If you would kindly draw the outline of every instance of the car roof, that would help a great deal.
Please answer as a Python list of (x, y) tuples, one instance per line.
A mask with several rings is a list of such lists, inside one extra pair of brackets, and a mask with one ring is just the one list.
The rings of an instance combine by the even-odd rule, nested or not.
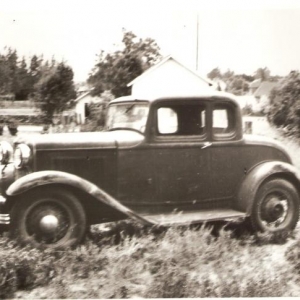
[(224, 92), (214, 91), (210, 91), (208, 92), (204, 92), (200, 94), (182, 95), (174, 95), (159, 97), (140, 97), (142, 96), (137, 97), (132, 95), (128, 96), (123, 96), (115, 99), (110, 102), (110, 104), (116, 103), (129, 102), (135, 101), (138, 102), (142, 101), (145, 102), (150, 102), (166, 100), (178, 100), (191, 99), (208, 98), (213, 101), (215, 99), (225, 98), (237, 104), (238, 104), (236, 97), (232, 94)]

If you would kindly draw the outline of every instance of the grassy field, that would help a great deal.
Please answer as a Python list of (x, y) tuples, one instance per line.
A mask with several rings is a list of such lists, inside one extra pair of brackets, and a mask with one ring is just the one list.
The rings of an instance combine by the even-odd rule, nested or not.
[[(20, 248), (6, 236), (0, 237), (0, 298), (44, 299), (55, 298), (174, 298), (186, 297), (300, 297), (300, 232), (299, 228), (292, 235), (252, 235), (242, 226), (223, 227), (219, 230), (208, 228), (180, 228), (161, 231), (142, 228), (138, 224), (123, 222), (111, 225), (108, 231), (101, 231), (98, 227), (94, 227), (91, 235), (83, 245), (77, 248), (64, 251), (39, 250), (28, 248)], [(296, 166), (300, 169), (299, 146), (297, 142), (280, 136), (276, 130), (269, 128), (264, 132), (259, 133), (283, 141), (292, 157)]]
[(288, 297), (300, 295), (298, 284), (300, 279), (299, 272), (299, 242), (280, 236), (252, 236), (248, 235), (236, 236), (234, 231), (221, 230), (218, 236), (213, 235), (209, 229), (173, 229), (160, 233), (142, 231), (134, 236), (127, 235), (123, 225), (123, 235), (116, 240), (115, 227), (103, 237), (103, 233), (94, 232), (92, 237), (84, 245), (73, 250), (61, 251), (43, 251), (27, 248), (21, 249), (5, 238), (0, 239), (1, 250), (0, 255), (0, 297), (29, 299), (68, 298), (153, 298), (208, 297)]

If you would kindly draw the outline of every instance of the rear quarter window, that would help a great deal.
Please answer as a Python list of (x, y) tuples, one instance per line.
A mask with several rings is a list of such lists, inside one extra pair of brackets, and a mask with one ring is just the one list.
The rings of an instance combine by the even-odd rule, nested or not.
[(229, 139), (235, 135), (236, 131), (236, 127), (235, 108), (234, 106), (227, 104), (217, 104), (213, 106), (212, 115), (212, 128), (213, 138), (217, 140), (220, 140)]

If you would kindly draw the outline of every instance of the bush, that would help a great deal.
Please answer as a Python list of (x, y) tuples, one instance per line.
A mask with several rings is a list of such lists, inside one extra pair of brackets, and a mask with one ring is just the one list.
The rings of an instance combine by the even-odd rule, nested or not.
[(300, 138), (300, 72), (292, 71), (279, 88), (272, 90), (270, 97), (270, 107), (268, 113), (268, 118), (271, 123), (278, 127), (284, 127), (287, 134), (290, 135), (294, 135)]
[(11, 298), (18, 289), (31, 289), (38, 286), (47, 284), (51, 279), (53, 273), (54, 257), (45, 252), (41, 252), (36, 249), (26, 248), (20, 248), (6, 238), (0, 238), (0, 295), (1, 298)]

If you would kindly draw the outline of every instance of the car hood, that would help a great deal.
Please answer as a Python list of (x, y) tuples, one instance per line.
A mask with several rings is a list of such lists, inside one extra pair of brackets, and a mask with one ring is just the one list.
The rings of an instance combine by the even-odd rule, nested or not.
[(137, 145), (144, 140), (144, 136), (137, 132), (126, 130), (116, 130), (118, 131), (104, 132), (95, 132), (73, 133), (68, 133), (48, 134), (36, 136), (30, 136), (18, 138), (14, 143), (25, 143), (30, 144), (37, 150), (54, 150), (65, 149), (63, 150), (72, 149), (86, 149), (129, 148)]

